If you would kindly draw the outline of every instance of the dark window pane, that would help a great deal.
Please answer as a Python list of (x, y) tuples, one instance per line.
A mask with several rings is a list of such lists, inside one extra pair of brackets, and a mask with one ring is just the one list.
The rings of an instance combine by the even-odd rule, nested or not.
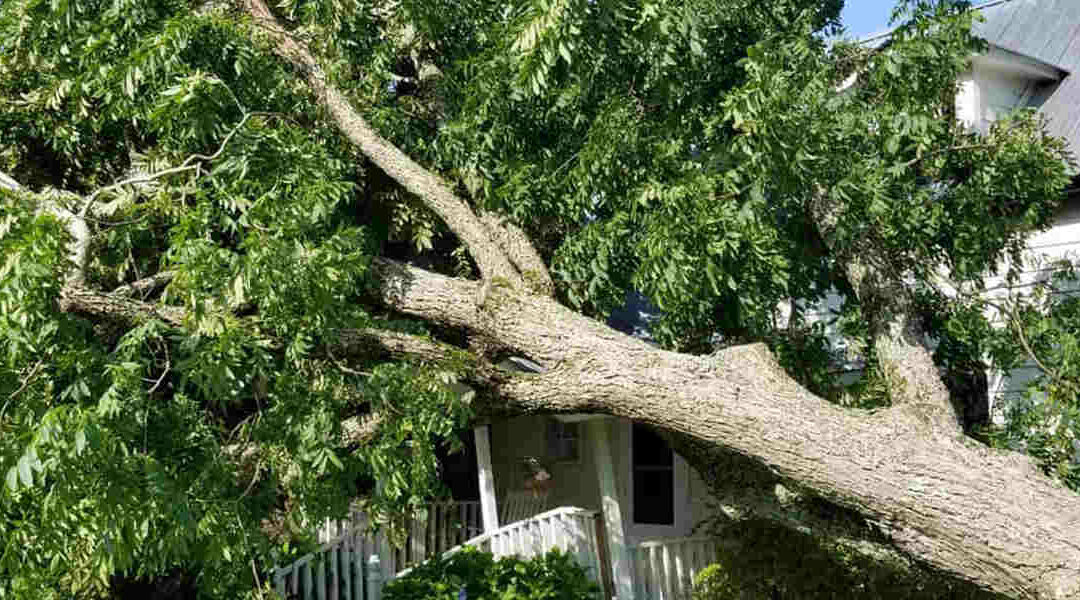
[(547, 442), (548, 458), (559, 461), (574, 461), (578, 459), (579, 437), (577, 423), (565, 423), (552, 419), (548, 421), (547, 434)]
[(633, 484), (634, 490), (633, 513), (634, 522), (644, 524), (674, 525), (673, 499), (674, 491), (673, 470), (646, 470), (644, 471), (635, 471)]
[(633, 519), (635, 523), (648, 524), (674, 525), (674, 468), (673, 451), (663, 439), (645, 426), (634, 424), (632, 448), (633, 474)]
[(669, 445), (661, 437), (645, 426), (633, 424), (633, 458), (635, 466), (673, 466), (673, 452)]

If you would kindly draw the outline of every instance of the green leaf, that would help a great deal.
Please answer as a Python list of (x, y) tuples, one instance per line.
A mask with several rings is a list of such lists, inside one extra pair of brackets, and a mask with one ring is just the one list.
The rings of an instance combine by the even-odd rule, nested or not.
[(31, 461), (27, 455), (23, 455), (19, 460), (17, 464), (20, 482), (26, 487), (32, 487), (34, 483), (32, 473), (33, 468), (31, 462)]

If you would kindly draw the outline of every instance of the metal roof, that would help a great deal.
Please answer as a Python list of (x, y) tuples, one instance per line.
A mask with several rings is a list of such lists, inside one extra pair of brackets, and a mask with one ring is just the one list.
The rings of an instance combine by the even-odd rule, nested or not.
[(1074, 153), (1080, 154), (1080, 0), (998, 0), (978, 7), (986, 21), (975, 24), (974, 32), (991, 44), (1054, 66), (1067, 74), (1064, 78), (1041, 94), (1039, 108), (1048, 117), (1051, 133), (1066, 139)]
[[(1051, 134), (1067, 139), (1074, 154), (1080, 155), (1080, 0), (993, 0), (974, 6), (974, 10), (981, 12), (984, 20), (974, 25), (974, 33), (994, 46), (1054, 67), (1065, 74), (1061, 81), (1038, 90), (1032, 101), (1048, 118)], [(892, 33), (892, 29), (868, 36), (860, 42), (869, 47), (876, 48), (886, 44)]]

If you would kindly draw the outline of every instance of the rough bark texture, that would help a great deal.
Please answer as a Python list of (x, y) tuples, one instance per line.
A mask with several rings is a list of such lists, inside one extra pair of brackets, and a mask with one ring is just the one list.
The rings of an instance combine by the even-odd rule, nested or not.
[(527, 285), (536, 293), (549, 296), (554, 293), (554, 284), (546, 265), (525, 232), (509, 221), (492, 212), (482, 212), (479, 217), (488, 229), (492, 238), (512, 262), (521, 274)]
[[(724, 448), (757, 464), (781, 482), (792, 482), (874, 521), (878, 535), (905, 554), (991, 590), (1016, 598), (1080, 598), (1080, 498), (1041, 475), (1024, 456), (994, 451), (956, 437), (928, 435), (924, 424), (902, 406), (873, 413), (849, 411), (815, 397), (789, 378), (762, 345), (737, 347), (703, 358), (662, 351), (573, 312), (548, 299), (510, 288), (495, 288), (482, 308), (475, 301), (478, 283), (449, 278), (385, 260), (375, 262), (385, 304), (444, 325), (466, 328), (520, 349), (549, 369), (539, 375), (473, 375), (499, 402), (484, 409), (494, 413), (596, 412), (634, 419), (704, 445)], [(69, 287), (64, 307), (97, 318), (137, 320), (152, 315), (182, 324), (183, 314), (131, 299)], [(391, 355), (441, 360), (457, 350), (424, 338), (374, 330), (344, 333), (340, 348), (365, 348)], [(379, 416), (358, 420), (350, 434), (351, 442), (363, 441), (375, 432)], [(790, 514), (791, 522), (813, 523)]]
[[(277, 25), (262, 0), (249, 0), (247, 5), (282, 57), (296, 65), (339, 127), (371, 160), (440, 215), (473, 255), (484, 277), (484, 283), (449, 278), (382, 259), (373, 261), (377, 300), (396, 311), (467, 332), (528, 356), (547, 369), (540, 375), (484, 378), (483, 362), (475, 369), (492, 394), (488, 412), (593, 412), (634, 419), (707, 447), (718, 447), (754, 463), (782, 482), (791, 482), (873, 521), (884, 539), (909, 556), (996, 592), (1019, 598), (1080, 598), (1080, 497), (1045, 478), (1022, 455), (996, 452), (964, 440), (942, 415), (951, 408), (936, 371), (917, 339), (908, 340), (910, 323), (883, 330), (899, 345), (895, 351), (883, 347), (885, 360), (897, 368), (897, 407), (872, 413), (847, 410), (817, 398), (786, 374), (763, 345), (737, 346), (707, 357), (682, 355), (657, 349), (572, 311), (545, 296), (529, 293), (512, 263), (511, 250), (502, 248), (482, 221), (442, 182), (377, 135), (325, 78), (311, 54)], [(182, 327), (183, 311), (90, 291), (74, 284), (63, 293), (62, 307), (95, 318), (136, 321), (150, 314)], [(347, 344), (377, 343), (380, 352), (427, 356), (436, 361), (446, 348), (381, 333), (359, 335)]]
[(505, 402), (525, 411), (604, 413), (632, 419), (738, 453), (763, 465), (783, 480), (795, 482), (876, 522), (894, 545), (906, 554), (998, 593), (1025, 598), (1080, 598), (1080, 497), (1047, 479), (1022, 455), (995, 451), (954, 435), (930, 435), (925, 420), (903, 405), (872, 413), (847, 411), (812, 395), (788, 376), (763, 345), (735, 347), (708, 357), (694, 357), (659, 350), (577, 314), (551, 300), (504, 288), (493, 290), (482, 308), (474, 302), (477, 283), (452, 279), (385, 261), (376, 261), (383, 302), (401, 312), (477, 332), (519, 349), (549, 369), (544, 374), (517, 378), (499, 387)]
[(921, 420), (934, 435), (960, 436), (962, 421), (933, 360), (933, 352), (913, 306), (907, 284), (887, 268), (887, 259), (866, 240), (838, 252), (834, 238), (838, 208), (826, 193), (817, 189), (814, 200), (810, 203), (809, 212), (827, 246), (841, 257), (845, 265), (845, 274), (857, 297), (874, 315), (876, 322), (872, 324), (876, 357), (889, 383), (894, 404), (903, 405)]
[(114, 289), (113, 294), (129, 297), (137, 297), (144, 298), (153, 294), (168, 285), (175, 278), (175, 272), (171, 271), (163, 271), (148, 277)]

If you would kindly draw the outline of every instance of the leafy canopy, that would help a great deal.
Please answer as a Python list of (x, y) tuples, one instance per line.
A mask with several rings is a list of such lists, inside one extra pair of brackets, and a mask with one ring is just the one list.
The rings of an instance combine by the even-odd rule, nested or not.
[[(236, 597), (254, 588), (253, 576), (303, 548), (312, 524), (343, 513), (350, 498), (371, 495), (372, 510), (386, 521), (438, 493), (436, 448), (461, 446), (454, 433), (468, 424), (472, 408), (454, 389), (468, 361), (435, 364), (335, 357), (332, 342), (340, 328), (373, 327), (454, 338), (455, 333), (387, 313), (368, 299), (373, 256), (413, 260), (450, 274), (474, 273), (464, 251), (427, 210), (360, 157), (334, 127), (296, 73), (276, 57), (237, 4), (173, 0), (6, 0), (0, 9), (0, 166), (32, 191), (0, 192), (0, 516), (0, 597), (101, 597), (121, 579), (191, 572), (203, 597)], [(956, 78), (979, 43), (969, 35), (971, 15), (951, 3), (907, 2), (910, 20), (879, 53), (821, 39), (837, 25), (840, 0), (687, 0), (679, 2), (592, 0), (463, 1), (287, 0), (275, 7), (279, 18), (316, 54), (331, 79), (381, 133), (421, 163), (449, 178), (474, 205), (502, 212), (524, 226), (552, 267), (561, 301), (601, 318), (637, 289), (663, 313), (651, 332), (664, 346), (698, 353), (745, 340), (768, 340), (794, 374), (824, 395), (833, 387), (822, 328), (806, 323), (804, 309), (834, 288), (847, 297), (842, 320), (850, 337), (866, 339), (881, 307), (857, 302), (844, 282), (839, 261), (867, 243), (922, 295), (946, 364), (992, 355), (1004, 366), (1018, 361), (1016, 349), (990, 327), (974, 299), (945, 295), (934, 282), (939, 270), (973, 288), (1033, 231), (1048, 225), (1067, 178), (1062, 144), (1047, 137), (1037, 114), (1020, 112), (985, 135), (960, 128), (949, 110)], [(81, 212), (92, 199), (86, 285), (106, 291), (166, 270), (174, 275), (163, 293), (147, 299), (187, 310), (180, 328), (149, 317), (136, 325), (90, 320), (60, 310), (64, 282), (74, 273), (64, 224), (44, 208), (53, 202)], [(1073, 305), (1023, 313), (1039, 347), (1074, 365)], [(370, 445), (352, 444), (341, 423), (376, 410), (393, 414)], [(827, 251), (808, 206), (823, 194), (837, 206), (833, 252)], [(1052, 396), (1075, 406), (1074, 375), (1062, 366)], [(853, 73), (859, 84), (838, 95), (836, 86)], [(1049, 465), (1061, 448), (1046, 443)], [(788, 319), (777, 307), (794, 299)]]

